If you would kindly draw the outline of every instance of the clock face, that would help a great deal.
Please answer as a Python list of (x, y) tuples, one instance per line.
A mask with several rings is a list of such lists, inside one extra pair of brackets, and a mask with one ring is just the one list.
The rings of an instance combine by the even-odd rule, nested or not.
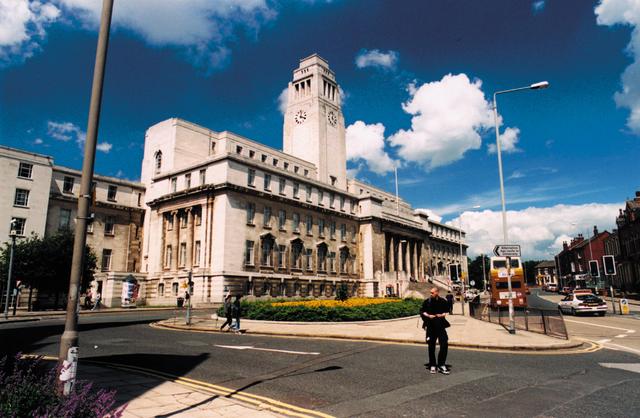
[(330, 111), (328, 114), (328, 121), (330, 124), (330, 125), (334, 126), (337, 124), (338, 120), (337, 116), (336, 115), (333, 111)]
[(295, 114), (294, 119), (297, 124), (301, 124), (305, 122), (307, 117), (307, 113), (303, 110), (300, 110)]

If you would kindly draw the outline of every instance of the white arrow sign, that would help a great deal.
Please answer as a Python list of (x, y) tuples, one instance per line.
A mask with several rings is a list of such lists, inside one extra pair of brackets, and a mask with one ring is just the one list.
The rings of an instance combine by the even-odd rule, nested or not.
[(241, 350), (255, 350), (262, 351), (277, 352), (290, 354), (309, 355), (319, 355), (319, 352), (306, 352), (286, 350), (272, 349), (262, 348), (251, 346), (238, 346), (218, 345), (214, 345), (214, 346), (222, 348)]
[(521, 257), (520, 245), (496, 245), (494, 248), (494, 255), (502, 257)]

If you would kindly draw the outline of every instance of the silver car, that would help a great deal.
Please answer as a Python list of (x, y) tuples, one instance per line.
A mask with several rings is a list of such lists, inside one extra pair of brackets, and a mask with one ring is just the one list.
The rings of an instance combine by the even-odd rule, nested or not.
[(586, 293), (578, 294), (571, 293), (561, 300), (558, 304), (558, 309), (563, 313), (569, 313), (573, 315), (577, 315), (583, 313), (594, 313), (601, 316), (605, 316), (607, 309), (607, 305), (605, 301), (595, 295)]

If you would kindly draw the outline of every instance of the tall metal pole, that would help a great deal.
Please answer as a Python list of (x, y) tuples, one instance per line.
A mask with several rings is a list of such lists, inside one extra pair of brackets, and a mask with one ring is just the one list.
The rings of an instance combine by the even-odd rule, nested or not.
[(486, 282), (485, 263), (485, 255), (483, 252), (482, 257), (482, 264), (483, 290), (486, 290)]
[[(507, 219), (505, 198), (503, 172), (501, 154), (501, 143), (500, 138), (497, 105), (497, 93), (494, 93), (493, 98), (493, 104), (496, 138), (496, 146), (498, 161), (500, 186), (502, 213), (503, 235), (504, 244), (508, 244), (508, 238)], [(515, 326), (513, 300), (510, 263), (510, 259), (508, 256), (506, 260), (508, 289), (509, 295), (508, 301), (509, 317), (509, 333), (515, 334)]]
[(12, 277), (13, 261), (14, 251), (16, 236), (15, 231), (10, 231), (11, 242), (10, 251), (10, 255), (7, 279), (6, 292), (5, 304), (4, 309), (4, 317), (6, 321), (8, 318), (9, 303), (11, 287)]
[(65, 381), (64, 393), (68, 394), (72, 389), (75, 382), (75, 375), (78, 345), (78, 293), (83, 270), (87, 222), (91, 200), (91, 188), (93, 177), (98, 128), (99, 124), (104, 75), (113, 5), (113, 0), (103, 0), (103, 5), (94, 68), (94, 73), (89, 111), (79, 198), (78, 205), (70, 279), (66, 314), (65, 329), (60, 341), (59, 359), (61, 372), (60, 379)]
[(464, 276), (462, 272), (462, 259), (463, 255), (462, 252), (462, 227), (461, 220), (462, 212), (459, 217), (459, 254), (460, 252), (459, 259), (459, 266), (458, 273), (460, 276), (462, 283), (462, 295), (461, 299), (462, 307), (462, 314), (464, 317), (465, 311), (465, 280)]
[(395, 183), (396, 204), (396, 215), (399, 216), (399, 199), (398, 184), (397, 165), (394, 165)]

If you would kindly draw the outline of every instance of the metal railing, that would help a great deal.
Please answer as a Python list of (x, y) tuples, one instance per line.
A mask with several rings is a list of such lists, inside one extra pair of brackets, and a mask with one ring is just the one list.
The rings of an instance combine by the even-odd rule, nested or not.
[[(515, 325), (516, 329), (539, 333), (558, 338), (568, 339), (568, 333), (566, 329), (562, 315), (558, 310), (547, 310), (527, 307), (529, 308), (515, 308), (514, 315)], [(509, 324), (509, 314), (506, 308), (493, 307), (488, 303), (471, 302), (469, 305), (471, 316), (476, 319), (501, 325), (507, 328)]]

